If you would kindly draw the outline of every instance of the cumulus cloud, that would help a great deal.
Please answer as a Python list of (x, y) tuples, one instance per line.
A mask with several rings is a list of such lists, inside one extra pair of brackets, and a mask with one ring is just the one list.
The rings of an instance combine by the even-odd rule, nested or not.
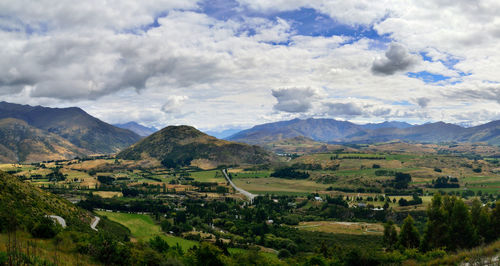
[(183, 104), (188, 98), (187, 96), (182, 96), (170, 95), (172, 96), (168, 96), (166, 101), (162, 107), (161, 106), (161, 110), (165, 113), (169, 114), (174, 113), (179, 111)]
[[(246, 126), (300, 116), (329, 116), (323, 102), (344, 102), (344, 106), (333, 106), (332, 111), (352, 120), (367, 121), (375, 117), (411, 119), (416, 123), (432, 120), (454, 121), (467, 105), (467, 111), (498, 110), (500, 101), (500, 53), (498, 14), (500, 10), (500, 1), (472, 3), (465, 1), (420, 1), (406, 2), (391, 0), (374, 1), (368, 0), (343, 1), (307, 0), (236, 0), (219, 14), (203, 14), (210, 1), (182, 0), (107, 1), (91, 0), (78, 2), (49, 0), (29, 1), (0, 1), (0, 100), (36, 105), (40, 104), (56, 107), (79, 106), (110, 122), (122, 122), (124, 116), (143, 121), (158, 127), (168, 124), (189, 124), (206, 128), (219, 124), (235, 124)], [(322, 22), (282, 16), (281, 11), (306, 12), (330, 17), (349, 30), (344, 34), (319, 36), (306, 33), (307, 29), (323, 30)], [(429, 73), (429, 77), (450, 77), (439, 83), (394, 73), (408, 71)], [(381, 52), (377, 49), (387, 38), (394, 42), (380, 59), (374, 60)], [(184, 95), (188, 98), (175, 110), (176, 101), (164, 95)], [(436, 102), (447, 102), (445, 107), (427, 103), (418, 98), (426, 98)], [(366, 30), (372, 29), (385, 38), (373, 38)], [(275, 90), (270, 98), (269, 88), (292, 88), (288, 91)], [(415, 104), (409, 106), (398, 104), (409, 99)], [(321, 95), (314, 91), (303, 88), (321, 88)], [(182, 113), (186, 110), (195, 110), (195, 113)]]
[(407, 48), (400, 44), (392, 43), (389, 47), (385, 54), (385, 57), (377, 59), (373, 62), (371, 70), (374, 74), (387, 75), (392, 75), (400, 71), (404, 71), (409, 69), (418, 63), (418, 57), (409, 53)]
[(427, 107), (431, 100), (429, 98), (425, 97), (419, 97), (421, 98), (417, 98), (416, 101), (419, 106), (423, 108)]
[(274, 109), (285, 112), (294, 113), (302, 113), (306, 112), (310, 110), (312, 106), (312, 101), (318, 96), (318, 92), (311, 88), (282, 88), (280, 89), (272, 90), (272, 95), (277, 99), (278, 103), (274, 105)]

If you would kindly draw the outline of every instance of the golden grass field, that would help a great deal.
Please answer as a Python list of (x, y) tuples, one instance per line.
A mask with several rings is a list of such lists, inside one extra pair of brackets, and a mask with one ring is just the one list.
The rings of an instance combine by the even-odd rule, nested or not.
[(363, 235), (383, 235), (384, 228), (381, 223), (374, 223), (352, 222), (347, 222), (325, 221), (312, 221), (310, 222), (303, 222), (299, 223), (299, 225), (294, 227), (302, 230), (323, 232), (330, 233), (344, 234)]

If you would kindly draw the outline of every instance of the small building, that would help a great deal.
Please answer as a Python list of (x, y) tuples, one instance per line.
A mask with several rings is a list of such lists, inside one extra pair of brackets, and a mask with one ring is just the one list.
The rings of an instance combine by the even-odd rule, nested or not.
[(315, 201), (322, 202), (323, 200), (321, 197), (317, 196), (315, 196), (314, 199)]

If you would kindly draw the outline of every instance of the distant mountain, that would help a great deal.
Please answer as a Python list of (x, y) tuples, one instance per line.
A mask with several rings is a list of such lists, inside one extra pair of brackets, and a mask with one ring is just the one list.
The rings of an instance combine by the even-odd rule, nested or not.
[[(372, 124), (359, 125), (346, 121), (339, 121), (332, 119), (311, 119), (302, 120), (298, 119), (271, 123), (254, 126), (253, 128), (239, 132), (227, 138), (229, 140), (242, 142), (252, 144), (257, 144), (269, 147), (269, 145), (282, 146), (284, 142), (291, 143), (288, 139), (292, 139), (298, 137), (305, 137), (318, 142), (341, 143), (365, 143), (384, 142), (396, 140), (415, 142), (427, 142), (431, 143), (456, 141), (457, 142), (483, 142), (494, 145), (500, 145), (500, 121), (495, 121), (482, 125), (466, 128), (458, 125), (442, 122), (428, 123), (420, 125), (413, 125), (403, 122), (394, 121)], [(289, 146), (286, 150), (290, 150)]]
[(47, 160), (56, 160), (69, 159), (89, 153), (89, 151), (79, 148), (74, 145), (67, 140), (57, 135), (47, 131), (41, 130), (29, 125), (24, 121), (12, 118), (0, 119), (0, 162), (7, 163), (30, 162), (37, 162)]
[(127, 129), (133, 132), (134, 132), (140, 136), (146, 137), (158, 131), (159, 130), (153, 127), (147, 127), (137, 123), (137, 122), (132, 121), (127, 123), (121, 124), (114, 124), (114, 126), (124, 129)]
[(118, 154), (117, 157), (127, 159), (132, 159), (136, 160), (153, 158), (163, 162), (167, 166), (189, 165), (198, 160), (204, 160), (215, 166), (223, 164), (229, 165), (234, 164), (256, 164), (269, 162), (274, 158), (271, 154), (258, 146), (254, 146), (217, 139), (189, 126), (168, 126), (126, 149)]
[(406, 128), (383, 128), (367, 131), (364, 133), (353, 136), (348, 136), (342, 141), (349, 142), (359, 142), (363, 143), (372, 142), (385, 142), (393, 140), (399, 140), (419, 142), (441, 142), (452, 141), (459, 137), (465, 128), (456, 125), (442, 122), (437, 122), (435, 123), (429, 123)]
[(283, 121), (258, 125), (246, 130), (244, 130), (227, 138), (229, 140), (253, 144), (262, 144), (302, 136), (309, 138), (316, 141), (320, 141), (324, 142), (336, 140), (340, 140), (348, 136), (365, 133), (365, 130), (361, 127), (353, 123), (346, 121), (339, 121), (332, 119), (315, 119), (311, 118), (306, 120), (296, 119), (287, 121)]
[(209, 135), (220, 139), (224, 139), (241, 131), (242, 131), (242, 129), (238, 129), (232, 128), (233, 129), (228, 129), (220, 131), (216, 131), (212, 130), (208, 131), (202, 131), (205, 133)]
[(385, 121), (381, 123), (370, 123), (361, 125), (362, 128), (371, 130), (383, 128), (397, 128), (402, 129), (407, 128), (415, 126), (413, 125), (405, 122), (393, 121)]
[(141, 137), (132, 131), (115, 127), (100, 120), (88, 114), (80, 108), (53, 108), (15, 104), (4, 102), (0, 102), (0, 119), (7, 118), (13, 118), (24, 121), (29, 125), (38, 129), (46, 131), (59, 136), (67, 140), (77, 147), (85, 150), (91, 153), (113, 153), (125, 148), (138, 141)]

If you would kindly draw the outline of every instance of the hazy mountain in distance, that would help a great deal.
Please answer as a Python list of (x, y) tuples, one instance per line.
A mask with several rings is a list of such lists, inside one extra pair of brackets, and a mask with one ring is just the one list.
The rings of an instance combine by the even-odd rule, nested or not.
[(217, 139), (202, 132), (190, 126), (169, 126), (143, 139), (137, 143), (119, 153), (116, 157), (134, 160), (154, 158), (171, 167), (182, 165), (188, 165), (197, 160), (203, 160), (215, 167), (222, 164), (228, 165), (241, 164), (257, 164), (269, 162), (273, 159), (273, 155), (267, 151), (260, 147)]
[(369, 129), (372, 130), (382, 128), (397, 128), (402, 129), (407, 128), (415, 126), (413, 125), (405, 122), (395, 121), (385, 121), (381, 123), (374, 123), (362, 124), (361, 127), (365, 129)]
[(243, 130), (244, 129), (231, 128), (229, 129), (228, 129), (220, 131), (211, 130), (203, 131), (205, 133), (211, 136), (221, 139), (225, 139), (230, 136), (235, 134)]
[(5, 118), (13, 118), (25, 121), (28, 125), (57, 135), (67, 140), (77, 147), (84, 149), (92, 153), (113, 153), (125, 148), (138, 141), (141, 137), (135, 133), (129, 130), (119, 128), (106, 123), (90, 115), (81, 109), (76, 107), (66, 108), (53, 108), (15, 104), (4, 102), (0, 102), (0, 119)]
[(494, 121), (481, 125), (467, 128), (454, 124), (442, 122), (427, 123), (420, 125), (412, 125), (405, 122), (393, 121), (388, 121), (381, 123), (374, 123), (362, 125), (358, 125), (347, 121), (339, 121), (332, 119), (315, 119), (311, 118), (306, 120), (297, 119), (264, 124), (255, 126), (251, 128), (237, 133), (227, 138), (229, 140), (243, 142), (253, 144), (266, 145), (272, 143), (278, 143), (284, 140), (302, 136), (315, 141), (337, 143), (364, 143), (385, 142), (395, 140), (414, 142), (428, 142), (433, 143), (454, 141), (459, 142), (485, 142), (489, 144), (500, 145), (500, 121)]
[(153, 127), (147, 127), (140, 124), (136, 122), (133, 121), (122, 124), (114, 124), (114, 126), (124, 129), (127, 129), (134, 132), (139, 135), (145, 137), (150, 135), (158, 131), (159, 130)]
[(309, 138), (316, 141), (320, 141), (324, 142), (342, 139), (347, 136), (364, 133), (364, 129), (358, 125), (347, 121), (339, 121), (332, 119), (316, 119), (310, 118), (305, 120), (299, 119), (295, 119), (287, 121), (283, 121), (258, 125), (246, 130), (244, 130), (227, 138), (229, 140), (253, 144), (261, 144), (302, 136)]
[(457, 125), (441, 122), (437, 122), (433, 123), (428, 123), (407, 128), (383, 128), (367, 131), (363, 134), (359, 134), (355, 136), (348, 136), (343, 140), (346, 142), (360, 142), (364, 143), (379, 142), (383, 142), (400, 139), (399, 140), (418, 142), (441, 142), (452, 141), (459, 137), (462, 132), (463, 132), (464, 128)]

